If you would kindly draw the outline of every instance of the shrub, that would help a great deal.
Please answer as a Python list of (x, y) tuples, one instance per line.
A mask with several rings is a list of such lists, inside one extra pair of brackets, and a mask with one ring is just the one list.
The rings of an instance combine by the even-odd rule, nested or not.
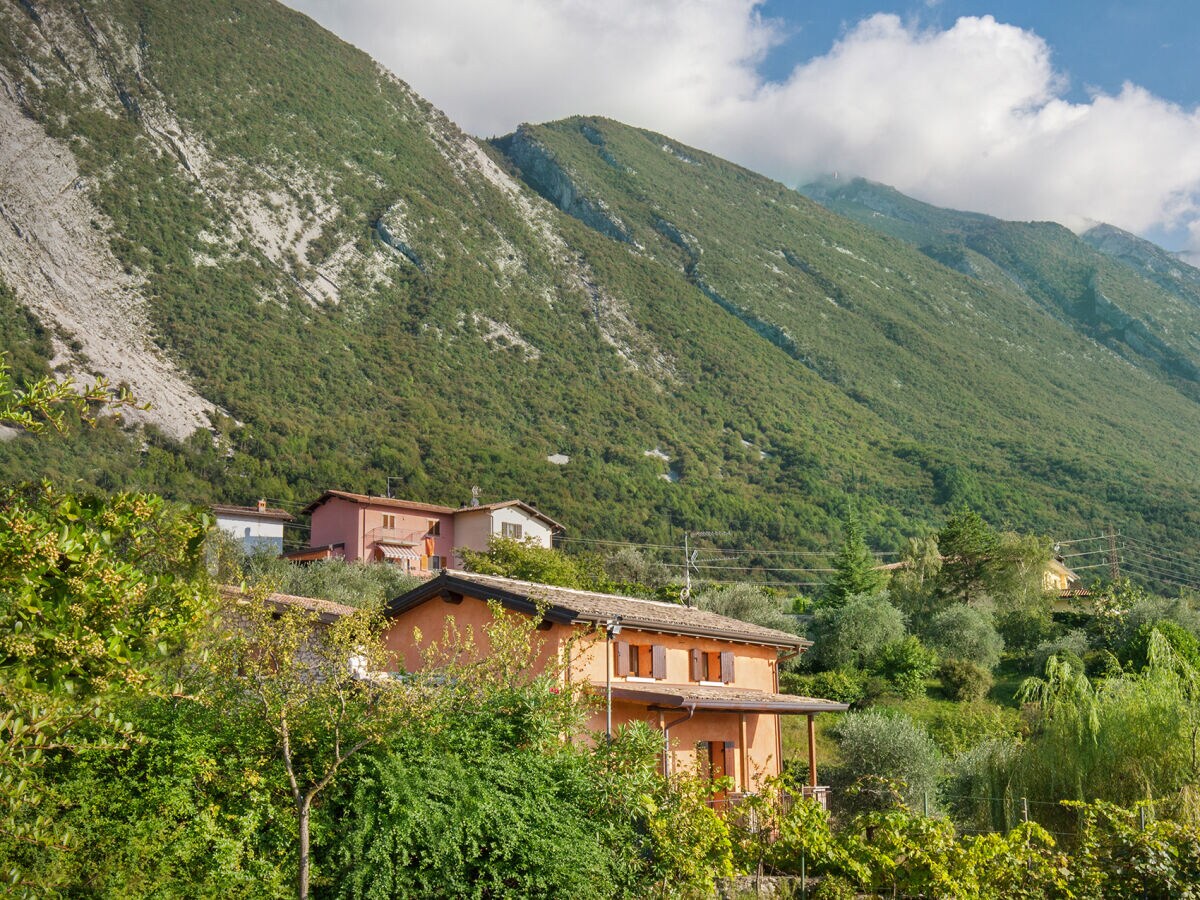
[(841, 608), (820, 610), (814, 615), (813, 626), (814, 647), (811, 652), (813, 665), (819, 668), (834, 669), (849, 667), (865, 667), (884, 645), (902, 639), (906, 632), (903, 614), (890, 603), (886, 593), (851, 597)]
[[(941, 752), (925, 729), (903, 714), (884, 714), (870, 709), (869, 711), (848, 713), (834, 730), (843, 764), (839, 773), (846, 786), (865, 776), (875, 776), (901, 783), (903, 795), (911, 805), (922, 802), (925, 795), (933, 796), (941, 768)], [(873, 804), (869, 793), (864, 792), (853, 798), (841, 795), (840, 799), (853, 809), (870, 808)]]
[(1152, 623), (1143, 623), (1121, 649), (1121, 659), (1129, 663), (1134, 672), (1143, 670), (1149, 662), (1149, 645), (1152, 634), (1156, 631), (1162, 635), (1180, 657), (1195, 668), (1200, 668), (1200, 643), (1194, 635), (1173, 620), (1162, 620)]
[(948, 698), (958, 701), (972, 701), (982, 699), (993, 685), (993, 678), (989, 672), (971, 661), (951, 658), (943, 661), (936, 672), (942, 683), (943, 690)]
[(834, 875), (829, 875), (821, 879), (817, 886), (809, 896), (814, 900), (854, 900), (858, 895), (857, 890), (852, 882), (842, 877)]
[(855, 669), (836, 669), (809, 675), (786, 672), (780, 674), (780, 690), (785, 693), (804, 696), (829, 699), (853, 705), (863, 700), (867, 692), (867, 676), (865, 672)]
[(1091, 650), (1084, 654), (1082, 660), (1087, 677), (1094, 680), (1117, 676), (1121, 675), (1123, 671), (1120, 661), (1111, 651), (1103, 649)]
[(921, 695), (925, 687), (924, 682), (933, 672), (937, 664), (936, 654), (929, 650), (913, 635), (884, 645), (872, 662), (872, 671), (886, 679), (895, 693), (901, 697), (910, 699)]
[(1019, 608), (1006, 610), (996, 615), (996, 630), (1008, 648), (1026, 650), (1032, 648), (1051, 634), (1054, 626), (1049, 602), (1039, 601)]
[(926, 643), (943, 656), (969, 662), (982, 669), (991, 670), (997, 665), (1004, 647), (1004, 642), (986, 614), (972, 607), (960, 604), (950, 607), (937, 614), (930, 624), (926, 634)]
[(1083, 629), (1075, 629), (1068, 632), (1057, 639), (1044, 641), (1035, 648), (1033, 660), (1034, 671), (1040, 673), (1044, 671), (1048, 659), (1052, 656), (1065, 657), (1080, 664), (1079, 668), (1082, 668), (1082, 658), (1090, 648), (1090, 643), (1088, 635)]

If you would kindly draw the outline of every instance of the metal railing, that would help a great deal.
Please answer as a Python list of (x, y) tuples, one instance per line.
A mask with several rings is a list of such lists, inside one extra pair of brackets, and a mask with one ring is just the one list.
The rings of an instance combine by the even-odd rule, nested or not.
[(408, 544), (415, 545), (421, 542), (427, 535), (427, 531), (418, 531), (404, 530), (382, 527), (377, 527), (367, 533), (368, 542), (377, 542), (381, 541), (400, 544)]

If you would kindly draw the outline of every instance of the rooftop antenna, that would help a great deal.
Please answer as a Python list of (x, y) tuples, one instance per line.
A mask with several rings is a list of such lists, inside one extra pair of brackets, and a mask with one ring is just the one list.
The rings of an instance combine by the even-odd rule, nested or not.
[(387, 476), (386, 481), (385, 494), (386, 498), (391, 499), (394, 497), (391, 486), (392, 481), (403, 481), (403, 478), (398, 476)]
[(698, 532), (684, 532), (684, 552), (685, 584), (681, 597), (686, 607), (691, 608), (691, 570), (694, 565), (699, 552), (698, 548), (689, 552), (689, 537), (706, 537), (727, 536), (732, 533), (728, 531), (702, 531)]

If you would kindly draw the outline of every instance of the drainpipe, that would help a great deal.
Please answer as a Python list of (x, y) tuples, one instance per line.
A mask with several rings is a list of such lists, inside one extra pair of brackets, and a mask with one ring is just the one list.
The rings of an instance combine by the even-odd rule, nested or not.
[(687, 707), (687, 713), (679, 718), (663, 725), (664, 745), (663, 768), (663, 773), (664, 777), (669, 777), (670, 771), (670, 759), (669, 730), (675, 726), (687, 721), (693, 717), (696, 709), (695, 704)]

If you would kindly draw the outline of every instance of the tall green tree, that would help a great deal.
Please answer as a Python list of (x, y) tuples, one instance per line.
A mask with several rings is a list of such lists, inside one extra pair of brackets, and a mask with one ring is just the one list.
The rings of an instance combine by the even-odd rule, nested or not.
[(381, 614), (365, 609), (325, 625), (314, 612), (293, 606), (280, 610), (268, 601), (264, 585), (247, 597), (227, 600), (223, 616), (231, 626), (210, 657), (211, 694), (219, 699), (228, 715), (242, 720), (249, 731), (258, 726), (281, 764), (285, 778), (282, 787), (291, 798), (296, 822), (297, 896), (302, 900), (309, 896), (311, 872), (311, 823), (313, 808), (345, 764), (363, 750), (381, 742), (406, 719), (416, 717), (431, 694), (421, 682), (402, 682), (388, 674), (395, 666), (381, 639)]
[(833, 561), (834, 572), (826, 586), (823, 598), (823, 606), (839, 608), (852, 596), (877, 593), (886, 583), (886, 574), (878, 568), (878, 562), (868, 548), (860, 521), (852, 511), (848, 511), (844, 529), (844, 539)]
[(938, 547), (943, 560), (937, 582), (937, 597), (942, 607), (957, 603), (971, 604), (986, 594), (999, 567), (1000, 536), (974, 511), (964, 505), (952, 515), (938, 534)]

